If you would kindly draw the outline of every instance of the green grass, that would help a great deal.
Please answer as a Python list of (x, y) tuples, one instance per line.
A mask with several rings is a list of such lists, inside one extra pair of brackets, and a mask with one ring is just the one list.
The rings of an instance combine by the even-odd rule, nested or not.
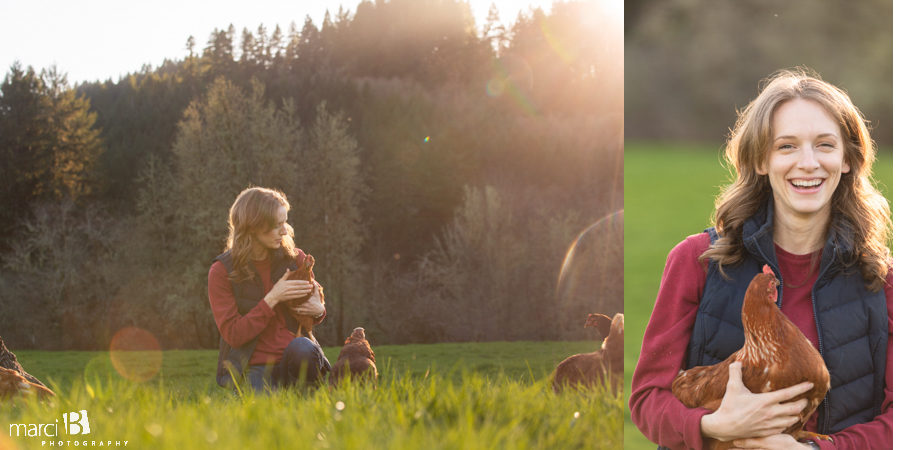
[[(12, 423), (52, 423), (66, 412), (87, 410), (92, 434), (79, 440), (127, 441), (132, 448), (339, 448), (436, 449), (481, 448), (523, 449), (540, 448), (622, 448), (623, 397), (602, 390), (570, 390), (556, 396), (549, 388), (548, 377), (555, 365), (569, 354), (596, 350), (597, 341), (579, 342), (535, 342), (386, 346), (374, 347), (381, 375), (376, 389), (350, 385), (304, 393), (287, 389), (267, 396), (248, 393), (238, 396), (216, 386), (212, 378), (216, 361), (215, 351), (165, 351), (159, 373), (145, 383), (130, 381), (117, 373), (107, 352), (18, 352), (19, 359), (29, 372), (50, 383), (59, 396), (46, 404), (32, 399), (16, 401), (12, 407), (0, 409), (0, 448), (41, 448), (41, 438), (11, 437), (5, 428)], [(339, 348), (326, 348), (326, 355), (334, 362)], [(145, 354), (133, 354), (133, 360), (150, 361)]]
[[(700, 232), (711, 223), (715, 197), (720, 187), (727, 183), (729, 175), (723, 164), (719, 148), (702, 145), (667, 145), (647, 143), (627, 142), (625, 148), (625, 203), (627, 214), (625, 230), (625, 312), (629, 322), (625, 351), (626, 404), (631, 388), (630, 383), (640, 350), (642, 339), (656, 296), (668, 252), (686, 236)], [(875, 177), (880, 182), (878, 186), (890, 202), (892, 190), (892, 154), (883, 149), (875, 166)], [(655, 448), (630, 421), (630, 414), (626, 407), (625, 447), (629, 449)]]

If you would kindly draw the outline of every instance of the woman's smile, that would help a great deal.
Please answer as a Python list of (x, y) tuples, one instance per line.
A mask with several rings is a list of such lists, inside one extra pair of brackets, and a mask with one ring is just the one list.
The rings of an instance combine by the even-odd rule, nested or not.
[(825, 178), (795, 178), (788, 180), (792, 191), (800, 195), (814, 195), (820, 193), (823, 189)]
[(814, 178), (812, 179), (795, 179), (789, 180), (793, 187), (800, 192), (805, 193), (818, 192), (818, 188), (821, 187), (823, 180), (822, 178)]

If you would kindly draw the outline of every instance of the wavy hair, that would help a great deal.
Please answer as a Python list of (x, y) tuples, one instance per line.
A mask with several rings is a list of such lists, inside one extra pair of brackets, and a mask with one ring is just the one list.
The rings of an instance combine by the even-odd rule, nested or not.
[[(282, 192), (273, 189), (258, 187), (251, 187), (242, 191), (237, 197), (230, 209), (228, 222), (229, 232), (225, 249), (231, 251), (233, 271), (229, 274), (229, 281), (238, 282), (254, 278), (254, 272), (249, 263), (254, 237), (256, 233), (270, 230), (278, 226), (278, 211), (281, 206), (290, 212), (290, 205)], [(285, 256), (290, 258), (294, 257), (295, 249), (293, 229), (288, 225), (288, 233), (282, 237), (281, 250)]]
[(843, 174), (831, 199), (831, 227), (842, 241), (852, 243), (852, 253), (845, 263), (859, 266), (868, 289), (876, 291), (883, 286), (890, 266), (891, 255), (887, 244), (892, 228), (890, 211), (887, 201), (879, 191), (873, 187), (871, 169), (875, 154), (875, 145), (870, 136), (867, 122), (844, 91), (822, 80), (817, 74), (799, 68), (778, 71), (769, 78), (758, 96), (741, 111), (726, 145), (725, 156), (732, 173), (732, 183), (724, 188), (717, 198), (714, 225), (720, 239), (700, 256), (701, 261), (708, 258), (718, 263), (720, 271), (724, 274), (723, 266), (738, 263), (747, 255), (742, 242), (743, 223), (755, 214), (772, 194), (767, 176), (757, 174), (756, 170), (763, 167), (773, 144), (773, 118), (775, 110), (784, 102), (799, 98), (817, 102), (833, 117), (839, 126), (844, 147), (844, 157), (850, 168), (849, 173)]

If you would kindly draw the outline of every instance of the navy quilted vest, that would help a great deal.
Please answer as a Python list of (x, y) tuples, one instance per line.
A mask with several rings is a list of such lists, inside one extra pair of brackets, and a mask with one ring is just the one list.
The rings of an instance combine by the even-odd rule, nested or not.
[[(818, 409), (818, 432), (824, 434), (834, 433), (852, 425), (870, 421), (881, 412), (881, 404), (884, 399), (884, 379), (888, 338), (888, 318), (884, 291), (872, 292), (865, 289), (864, 280), (856, 267), (841, 263), (851, 247), (840, 240), (832, 229), (823, 249), (819, 275), (813, 287), (812, 298), (814, 316), (819, 342), (814, 344), (822, 355), (831, 375), (831, 389)], [(781, 282), (772, 236), (772, 206), (767, 206), (743, 225), (743, 243), (749, 255), (742, 263), (724, 268), (731, 280), (722, 277), (715, 263), (710, 262), (705, 285), (688, 350), (687, 368), (718, 363), (743, 346), (743, 331), (741, 317), (743, 297), (753, 277), (762, 271), (762, 266), (767, 263)], [(711, 227), (708, 231), (712, 243), (719, 237)], [(783, 288), (779, 285), (777, 305), (781, 306)]]
[[(216, 378), (218, 384), (223, 387), (232, 387), (232, 372), (235, 379), (240, 381), (247, 364), (256, 346), (257, 338), (253, 339), (239, 348), (232, 348), (220, 335), (219, 351)], [(256, 306), (265, 295), (264, 287), (258, 273), (254, 278), (237, 283), (231, 282), (232, 289), (239, 314), (243, 316)], [(272, 281), (280, 279), (286, 269), (297, 270), (297, 265), (294, 259), (287, 257), (279, 250), (270, 252), (271, 270), (270, 276)], [(230, 250), (216, 257), (225, 267), (228, 274), (232, 273), (233, 268)], [(293, 332), (297, 331), (298, 323), (290, 314), (284, 314), (287, 328)]]

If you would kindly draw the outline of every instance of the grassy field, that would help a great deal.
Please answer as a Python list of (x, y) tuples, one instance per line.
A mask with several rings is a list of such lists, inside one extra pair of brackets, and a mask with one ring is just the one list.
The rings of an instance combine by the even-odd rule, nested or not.
[[(103, 444), (128, 441), (128, 447), (173, 449), (194, 448), (345, 448), (428, 449), (493, 448), (622, 448), (623, 407), (621, 394), (614, 396), (602, 389), (590, 391), (568, 391), (556, 396), (549, 388), (548, 376), (559, 361), (570, 354), (596, 350), (598, 341), (576, 342), (534, 342), (384, 346), (374, 347), (381, 375), (376, 390), (348, 384), (333, 390), (326, 388), (307, 393), (285, 390), (268, 396), (245, 393), (239, 397), (213, 384), (216, 351), (163, 351), (159, 373), (145, 382), (133, 382), (117, 373), (108, 352), (17, 352), (25, 369), (51, 385), (59, 396), (47, 403), (24, 399), (0, 410), (0, 448), (48, 448), (51, 438), (8, 436), (7, 424), (59, 423), (57, 440)], [(86, 409), (92, 433), (77, 438), (63, 433), (63, 413)], [(125, 361), (159, 361), (159, 354), (123, 353)], [(338, 348), (326, 348), (326, 355), (335, 362)], [(138, 367), (123, 373), (137, 373), (148, 367)]]
[[(716, 195), (729, 178), (717, 148), (706, 146), (674, 146), (629, 142), (625, 148), (625, 203), (627, 211), (625, 229), (625, 312), (630, 324), (626, 334), (625, 361), (626, 395), (631, 392), (630, 380), (640, 351), (642, 338), (658, 291), (660, 278), (668, 252), (686, 236), (700, 232), (710, 224)], [(890, 202), (892, 189), (891, 154), (883, 151), (874, 169), (879, 186)], [(656, 448), (631, 424), (630, 415), (626, 407), (625, 447), (629, 449)]]

